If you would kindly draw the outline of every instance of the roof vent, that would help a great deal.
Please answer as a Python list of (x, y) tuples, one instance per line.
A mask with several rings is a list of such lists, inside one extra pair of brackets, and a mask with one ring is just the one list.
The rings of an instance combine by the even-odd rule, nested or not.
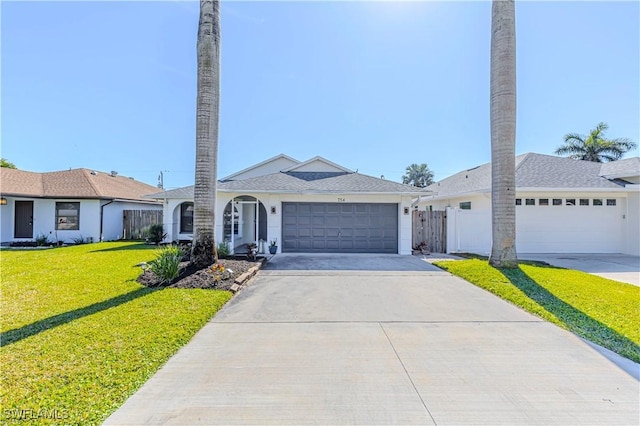
[(116, 171), (111, 171), (110, 175), (113, 177), (116, 177), (118, 174), (118, 172)]
[(97, 175), (96, 171), (91, 171), (90, 174), (95, 176), (96, 175)]

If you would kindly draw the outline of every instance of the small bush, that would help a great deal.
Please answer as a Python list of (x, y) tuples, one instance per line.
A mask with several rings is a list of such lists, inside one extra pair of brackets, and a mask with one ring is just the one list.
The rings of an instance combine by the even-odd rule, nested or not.
[(229, 256), (230, 252), (230, 248), (229, 247), (228, 242), (224, 241), (225, 242), (220, 242), (217, 246), (217, 252), (219, 257), (222, 256), (222, 257)]
[(167, 234), (165, 233), (164, 232), (163, 225), (161, 224), (152, 224), (148, 229), (148, 237), (149, 241), (155, 244), (158, 244), (163, 241)]
[(157, 258), (148, 263), (149, 268), (164, 284), (178, 277), (179, 273), (179, 265), (184, 255), (183, 251), (178, 246), (170, 245), (159, 250)]
[(81, 236), (72, 239), (74, 243), (74, 244), (79, 245), (89, 243), (88, 238), (86, 239), (80, 235)]
[(40, 247), (43, 246), (47, 246), (51, 244), (49, 240), (47, 235), (43, 234), (39, 234), (35, 239), (36, 246)]

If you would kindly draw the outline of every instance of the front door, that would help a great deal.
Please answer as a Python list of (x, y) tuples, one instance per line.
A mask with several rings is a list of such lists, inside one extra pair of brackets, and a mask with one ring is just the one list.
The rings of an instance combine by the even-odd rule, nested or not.
[(15, 217), (14, 238), (33, 238), (33, 201), (15, 201)]

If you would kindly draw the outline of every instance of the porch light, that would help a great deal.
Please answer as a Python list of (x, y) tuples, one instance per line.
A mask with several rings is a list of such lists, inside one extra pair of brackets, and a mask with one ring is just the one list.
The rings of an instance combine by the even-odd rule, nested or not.
[(276, 208), (275, 206), (271, 206), (270, 209), (270, 213), (272, 214), (276, 214)]
[(7, 205), (7, 199), (5, 197), (1, 197), (0, 200), (0, 205)]

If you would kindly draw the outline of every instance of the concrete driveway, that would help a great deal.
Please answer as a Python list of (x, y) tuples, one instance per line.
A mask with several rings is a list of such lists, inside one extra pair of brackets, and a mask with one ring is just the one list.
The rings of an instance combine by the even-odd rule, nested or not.
[(620, 254), (558, 254), (518, 253), (520, 259), (543, 261), (555, 266), (583, 271), (607, 278), (640, 286), (640, 257)]
[[(639, 424), (639, 382), (576, 336), (527, 313), (470, 284), (437, 269), (418, 257), (349, 255), (317, 256), (276, 255), (269, 265), (151, 379), (107, 420), (106, 424), (315, 424), (420, 425), (501, 424), (516, 425)], [(377, 270), (355, 268), (368, 262)]]

